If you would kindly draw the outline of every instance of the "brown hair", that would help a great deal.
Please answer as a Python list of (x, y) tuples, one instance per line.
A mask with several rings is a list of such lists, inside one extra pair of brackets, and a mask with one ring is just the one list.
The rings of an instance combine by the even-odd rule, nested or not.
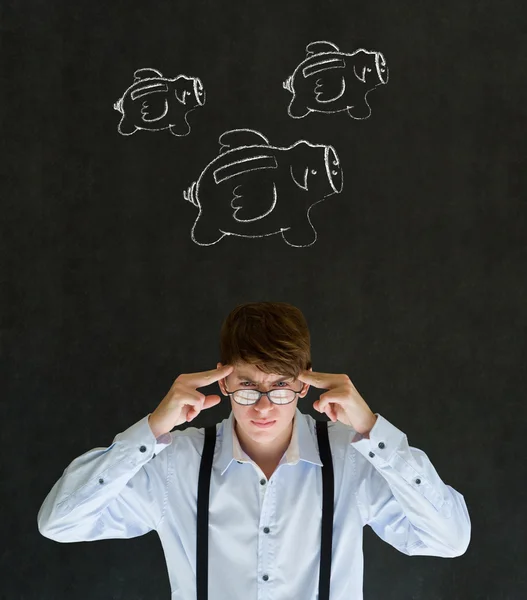
[(296, 378), (301, 371), (311, 369), (310, 333), (304, 316), (300, 310), (291, 304), (280, 302), (254, 302), (239, 305), (227, 316), (222, 325), (220, 336), (220, 361), (223, 365), (232, 364), (242, 361), (256, 366), (262, 371)]

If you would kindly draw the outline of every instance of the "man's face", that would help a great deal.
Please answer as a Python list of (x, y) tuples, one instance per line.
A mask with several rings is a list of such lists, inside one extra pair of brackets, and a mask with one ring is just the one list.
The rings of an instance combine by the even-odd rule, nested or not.
[[(272, 403), (267, 396), (262, 396), (256, 404), (248, 406), (240, 405), (231, 397), (231, 405), (234, 417), (245, 435), (255, 442), (265, 444), (278, 438), (288, 431), (294, 418), (299, 397), (304, 398), (310, 386), (290, 377), (276, 374), (266, 374), (259, 370), (256, 366), (245, 363), (236, 363), (232, 373), (227, 377), (218, 381), (222, 394), (227, 395), (227, 389), (231, 393), (239, 389), (251, 389), (263, 392), (275, 389), (291, 389), (300, 392), (294, 401), (285, 405), (277, 405)], [(274, 424), (266, 428), (257, 427), (252, 421), (266, 421), (275, 420)], [(219, 362), (218, 367), (223, 366)]]

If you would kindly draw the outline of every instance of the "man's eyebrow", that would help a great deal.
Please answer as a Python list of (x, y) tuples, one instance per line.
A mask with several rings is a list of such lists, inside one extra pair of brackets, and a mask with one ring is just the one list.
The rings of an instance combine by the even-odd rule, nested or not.
[[(238, 374), (237, 377), (239, 380), (243, 380), (255, 383), (251, 378), (250, 376), (242, 374)], [(293, 377), (289, 376), (285, 376), (281, 378), (280, 378), (273, 382), (274, 383), (280, 382), (293, 379)]]

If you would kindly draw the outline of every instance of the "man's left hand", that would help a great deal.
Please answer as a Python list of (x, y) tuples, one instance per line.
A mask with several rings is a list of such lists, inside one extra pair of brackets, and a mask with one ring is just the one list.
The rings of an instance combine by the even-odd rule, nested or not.
[(313, 402), (313, 406), (319, 413), (325, 413), (334, 422), (338, 420), (363, 435), (368, 434), (373, 427), (377, 419), (376, 415), (372, 412), (351, 381), (348, 375), (317, 372), (309, 370), (301, 372), (297, 379), (301, 382), (312, 385), (317, 388), (329, 390), (320, 396), (319, 400)]

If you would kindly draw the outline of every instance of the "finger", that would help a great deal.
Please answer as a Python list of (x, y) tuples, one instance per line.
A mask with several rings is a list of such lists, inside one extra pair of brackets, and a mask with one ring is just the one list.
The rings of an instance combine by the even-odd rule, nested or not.
[(338, 378), (339, 376), (331, 373), (327, 373), (310, 371), (302, 371), (297, 377), (298, 380), (304, 383), (310, 384), (317, 388), (324, 389), (330, 389), (337, 386), (340, 382)]
[(331, 412), (335, 413), (337, 406), (340, 402), (336, 401), (335, 395), (325, 395), (330, 393), (326, 392), (325, 394), (322, 394), (318, 401), (318, 409), (322, 412), (326, 412), (329, 417)]
[(319, 400), (315, 401), (313, 405), (315, 409), (316, 410), (321, 413), (325, 412), (324, 411), (321, 402), (320, 398)]
[(336, 412), (332, 405), (328, 404), (322, 405), (322, 401), (318, 400), (313, 405), (315, 409), (322, 414), (326, 414), (330, 420), (335, 421), (336, 419)]
[(321, 409), (321, 412), (326, 414), (331, 421), (335, 421), (336, 419), (336, 415), (334, 407), (330, 404), (331, 405), (327, 405)]
[(228, 376), (233, 371), (234, 367), (233, 365), (225, 365), (220, 368), (200, 372), (187, 374), (183, 374), (180, 376), (183, 380), (185, 385), (195, 388), (207, 386), (219, 380)]
[(205, 397), (204, 405), (203, 403), (202, 409), (207, 409), (220, 403), (222, 399), (219, 395), (209, 395)]
[(196, 403), (188, 408), (187, 415), (187, 421), (192, 420), (198, 416), (202, 411), (210, 408), (220, 403), (221, 401), (221, 397), (217, 395), (211, 395), (205, 396), (201, 395), (201, 398), (196, 400)]
[(188, 404), (187, 414), (186, 415), (186, 419), (188, 422), (192, 420), (197, 417), (205, 405), (206, 399), (204, 396), (201, 400), (197, 400), (192, 404)]

